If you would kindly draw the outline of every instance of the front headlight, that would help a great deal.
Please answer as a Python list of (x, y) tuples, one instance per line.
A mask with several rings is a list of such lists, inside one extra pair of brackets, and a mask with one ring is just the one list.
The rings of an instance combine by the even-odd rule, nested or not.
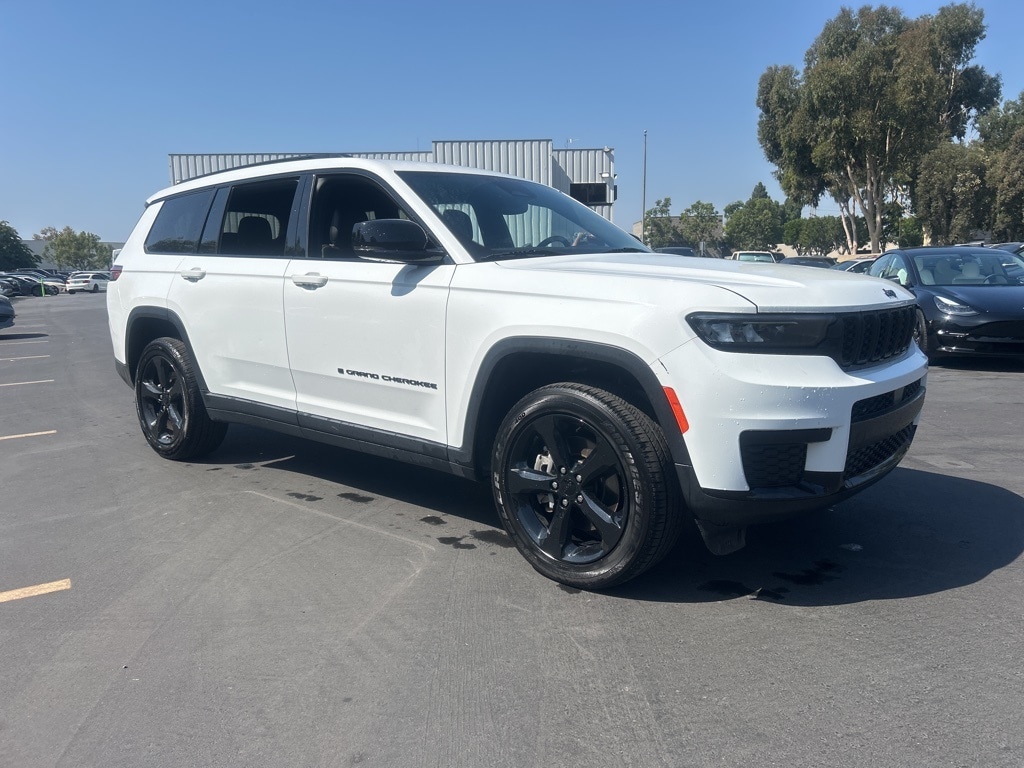
[(832, 314), (780, 314), (764, 315), (709, 313), (695, 313), (687, 316), (687, 321), (700, 338), (711, 347), (722, 350), (740, 352), (793, 352), (816, 349), (826, 338), (829, 327), (837, 318)]
[(945, 314), (957, 316), (969, 316), (978, 314), (977, 310), (968, 305), (938, 295), (934, 295), (934, 302), (939, 311)]

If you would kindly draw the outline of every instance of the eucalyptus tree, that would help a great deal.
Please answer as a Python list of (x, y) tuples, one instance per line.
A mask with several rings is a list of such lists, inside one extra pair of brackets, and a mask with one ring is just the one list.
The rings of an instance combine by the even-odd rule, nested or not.
[(786, 194), (806, 204), (815, 204), (826, 194), (839, 205), (850, 249), (856, 249), (855, 214), (863, 213), (873, 252), (881, 247), (886, 202), (898, 181), (912, 177), (922, 156), (942, 142), (965, 137), (969, 122), (998, 102), (1001, 81), (970, 61), (985, 33), (983, 11), (972, 5), (953, 4), (942, 7), (936, 14), (908, 20), (898, 8), (865, 6), (856, 11), (846, 8), (826, 24), (806, 54), (802, 73), (790, 65), (769, 67), (760, 78), (756, 102), (760, 111), (758, 137), (767, 159), (777, 166), (777, 176)]

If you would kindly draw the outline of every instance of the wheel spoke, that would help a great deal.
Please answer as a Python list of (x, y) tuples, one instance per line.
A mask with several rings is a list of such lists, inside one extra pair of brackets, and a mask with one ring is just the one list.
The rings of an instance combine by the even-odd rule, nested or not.
[(514, 495), (536, 493), (548, 493), (551, 489), (551, 484), (554, 478), (547, 473), (527, 468), (517, 467), (509, 471), (507, 479), (509, 493)]
[(146, 391), (146, 393), (158, 399), (161, 395), (161, 391), (158, 385), (151, 380), (146, 379), (142, 381), (142, 386)]
[(175, 431), (180, 431), (182, 428), (184, 423), (184, 419), (177, 405), (172, 404), (168, 406), (166, 413), (167, 417), (167, 422), (174, 427)]
[(618, 471), (619, 463), (616, 453), (612, 446), (605, 439), (599, 439), (595, 447), (583, 462), (577, 467), (576, 472), (582, 476), (582, 485), (588, 485), (596, 479)]
[(550, 556), (557, 559), (562, 559), (565, 547), (569, 540), (571, 515), (568, 508), (556, 508), (546, 532), (542, 534), (538, 543), (541, 549)]
[(161, 391), (166, 391), (168, 387), (168, 381), (169, 367), (166, 362), (161, 358), (154, 358), (153, 363), (158, 381), (158, 385)]
[(567, 467), (572, 465), (572, 456), (563, 431), (559, 423), (560, 419), (553, 415), (547, 415), (534, 421), (533, 427), (543, 440), (553, 462), (556, 467)]
[(620, 515), (614, 516), (589, 493), (584, 493), (582, 502), (578, 504), (579, 508), (596, 529), (605, 548), (610, 548), (616, 544), (621, 536), (624, 516)]

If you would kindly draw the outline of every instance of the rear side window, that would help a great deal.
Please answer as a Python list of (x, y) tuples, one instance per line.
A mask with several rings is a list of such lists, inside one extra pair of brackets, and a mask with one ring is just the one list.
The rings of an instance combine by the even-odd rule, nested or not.
[(206, 190), (172, 198), (164, 201), (145, 242), (145, 251), (151, 253), (195, 253), (202, 230), (213, 196), (213, 190)]
[(224, 214), (220, 224), (218, 253), (230, 255), (259, 256), (283, 256), (290, 217), (298, 183), (298, 178), (286, 178), (237, 185), (231, 188)]

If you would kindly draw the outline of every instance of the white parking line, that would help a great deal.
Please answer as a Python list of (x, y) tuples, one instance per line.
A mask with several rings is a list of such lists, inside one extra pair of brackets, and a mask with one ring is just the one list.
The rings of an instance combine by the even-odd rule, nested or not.
[(49, 358), (51, 355), (39, 355), (35, 356), (14, 357), (10, 358), (0, 358), (0, 360), (7, 362), (20, 361), (24, 360)]
[(0, 592), (0, 603), (70, 589), (72, 584), (70, 578), (57, 581), (3, 592)]
[(52, 383), (56, 380), (39, 380), (35, 381), (16, 382), (0, 384), (0, 387), (9, 387), (14, 386), (34, 384), (48, 383)]
[(14, 341), (7, 341), (0, 338), (0, 342), (5, 346), (21, 344), (35, 344), (48, 343), (49, 339), (34, 340)]
[(0, 441), (23, 438), (49, 435), (56, 434), (57, 430), (50, 430), (46, 431), (42, 431), (38, 432), (13, 435), (0, 436)]

